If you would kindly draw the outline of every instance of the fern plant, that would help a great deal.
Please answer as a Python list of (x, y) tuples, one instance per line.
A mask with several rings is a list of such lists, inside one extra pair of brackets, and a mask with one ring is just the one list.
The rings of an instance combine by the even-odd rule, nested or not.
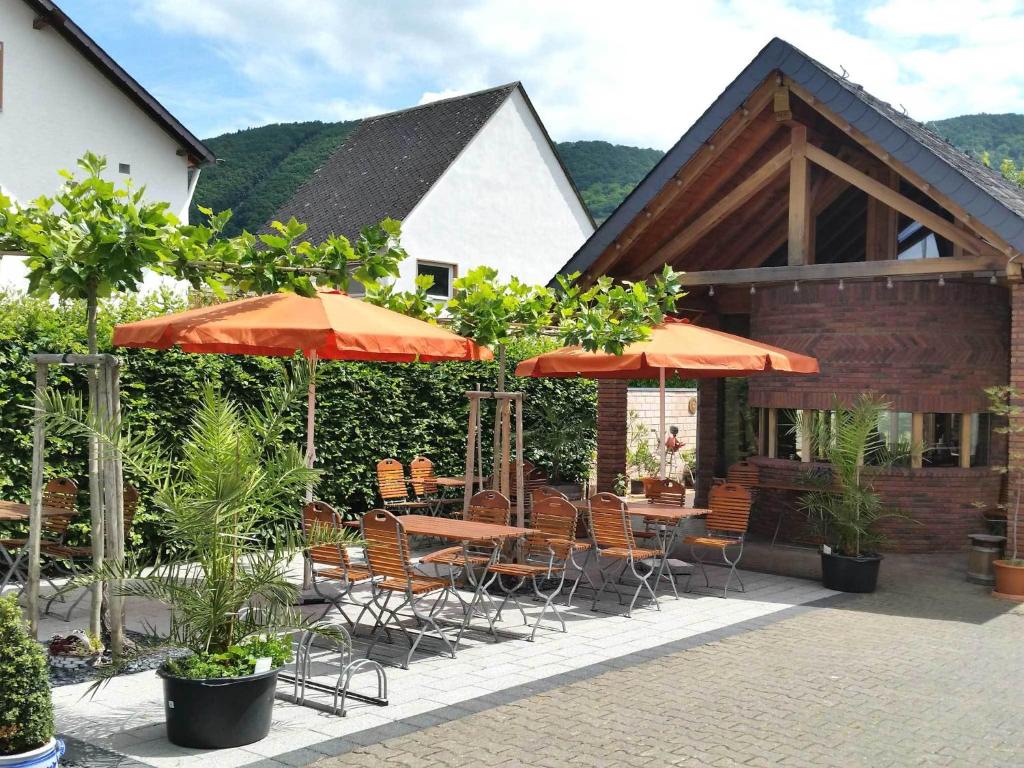
[(0, 598), (0, 756), (22, 753), (41, 747), (54, 736), (54, 720), (47, 661), (43, 647), (28, 635), (15, 596)]
[(850, 407), (845, 407), (837, 400), (833, 406), (831, 420), (812, 424), (810, 437), (814, 456), (824, 456), (831, 464), (832, 478), (807, 478), (818, 486), (802, 494), (797, 507), (806, 514), (822, 540), (838, 554), (856, 557), (876, 552), (884, 538), (875, 527), (880, 519), (903, 516), (898, 511), (887, 507), (863, 471), (869, 456), (874, 467), (898, 461), (897, 450), (887, 444), (878, 427), (880, 416), (889, 409), (889, 404), (868, 394), (861, 394)]
[(125, 431), (122, 438), (113, 425), (94, 422), (78, 397), (48, 394), (44, 409), (52, 432), (67, 435), (95, 435), (107, 448), (118, 447), (127, 466), (152, 489), (152, 504), (160, 511), (160, 535), (176, 544), (170, 559), (147, 568), (129, 557), (122, 570), (107, 566), (74, 582), (74, 587), (96, 579), (107, 580), (113, 593), (157, 601), (171, 609), (168, 641), (206, 657), (224, 654), (246, 643), (287, 630), (313, 628), (294, 607), (299, 589), (287, 576), (290, 563), (305, 547), (344, 540), (344, 534), (325, 530), (313, 532), (313, 540), (304, 540), (297, 521), (306, 487), (317, 480), (318, 471), (308, 467), (300, 449), (284, 443), (282, 436), (289, 412), (305, 395), (304, 375), (284, 379), (280, 387), (268, 393), (262, 407), (250, 410), (234, 403), (209, 383), (191, 418), (183, 445), (160, 445), (154, 438)]

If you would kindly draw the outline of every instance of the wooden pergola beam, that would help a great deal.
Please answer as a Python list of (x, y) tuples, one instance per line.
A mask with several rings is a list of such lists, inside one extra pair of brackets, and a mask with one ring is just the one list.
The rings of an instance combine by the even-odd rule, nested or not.
[(932, 187), (923, 179), (910, 169), (897, 161), (882, 147), (824, 105), (811, 93), (790, 78), (785, 77), (784, 82), (794, 94), (811, 106), (820, 114), (850, 137), (862, 147), (895, 171), (904, 179), (934, 200), (958, 219), (969, 224), (973, 229), (993, 244), (995, 248), (1007, 256), (1014, 256), (1018, 252), (990, 228), (972, 218), (968, 212), (949, 197)]
[(812, 145), (807, 145), (807, 157), (814, 163), (842, 178), (881, 202), (918, 222), (932, 231), (959, 245), (969, 252), (981, 255), (999, 254), (997, 250), (966, 230), (959, 229), (951, 222), (905, 197), (890, 187), (874, 179), (824, 151)]
[(998, 254), (994, 256), (973, 256), (895, 261), (853, 262), (844, 263), (714, 270), (684, 273), (679, 279), (683, 286), (717, 286), (847, 279), (869, 279), (883, 277), (920, 277), (980, 273), (993, 273), (1002, 274), (1006, 267), (1005, 260)]
[(633, 274), (642, 278), (663, 264), (671, 262), (675, 255), (685, 250), (716, 226), (727, 216), (765, 187), (775, 176), (788, 166), (792, 153), (791, 146), (786, 146), (692, 223), (686, 225), (633, 270)]
[(791, 130), (791, 149), (788, 218), (788, 265), (793, 266), (814, 263), (813, 236), (814, 219), (811, 208), (811, 176), (807, 156), (807, 127), (802, 125), (795, 125)]
[(777, 84), (773, 75), (759, 86), (741, 108), (728, 119), (705, 144), (684, 166), (647, 206), (646, 213), (638, 215), (616, 240), (610, 245), (586, 271), (586, 275), (603, 275), (645, 230), (650, 223), (679, 197), (714, 162), (721, 158), (723, 153), (751, 124), (765, 109), (772, 100)]

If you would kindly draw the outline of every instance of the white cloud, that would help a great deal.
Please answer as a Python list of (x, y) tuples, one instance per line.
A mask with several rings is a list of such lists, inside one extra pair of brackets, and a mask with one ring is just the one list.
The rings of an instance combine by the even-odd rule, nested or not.
[(261, 109), (251, 102), (245, 120), (260, 112), (288, 115), (277, 119), (345, 118), (403, 107), (514, 80), (522, 80), (552, 135), (558, 139), (591, 138), (662, 147), (671, 145), (771, 38), (778, 34), (835, 70), (845, 66), (853, 79), (881, 98), (905, 106), (918, 119), (933, 119), (970, 111), (1024, 111), (1024, 74), (1018, 65), (1024, 20), (1013, 0), (975, 1), (967, 12), (958, 0), (936, 0), (925, 7), (917, 0), (887, 0), (863, 7), (839, 0), (635, 0), (627, 5), (614, 0), (463, 0), (428, 4), (414, 0), (374, 3), (350, 0), (298, 4), (269, 0), (136, 0), (140, 11), (169, 30), (202, 37), (269, 102)]

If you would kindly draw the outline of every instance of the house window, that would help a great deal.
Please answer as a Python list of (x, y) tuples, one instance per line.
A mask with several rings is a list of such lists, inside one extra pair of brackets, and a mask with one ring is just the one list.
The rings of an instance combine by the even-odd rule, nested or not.
[(775, 457), (780, 459), (801, 460), (801, 447), (803, 443), (803, 410), (777, 409), (775, 436)]
[(970, 414), (970, 467), (988, 466), (990, 462), (990, 448), (992, 427), (991, 420), (991, 414), (987, 413)]
[(913, 414), (909, 412), (886, 411), (879, 414), (878, 425), (879, 448), (870, 455), (865, 457), (865, 464), (891, 464), (897, 466), (910, 466), (912, 451)]
[(962, 414), (956, 413), (924, 413), (923, 418), (922, 451), (923, 465), (937, 467), (960, 466)]
[(119, 173), (124, 174), (130, 174), (131, 172), (130, 163), (118, 163), (118, 169)]
[(426, 290), (429, 296), (440, 299), (448, 299), (452, 297), (452, 288), (456, 273), (455, 265), (432, 262), (425, 262), (419, 261), (417, 265), (417, 276), (428, 276), (433, 278), (433, 284)]

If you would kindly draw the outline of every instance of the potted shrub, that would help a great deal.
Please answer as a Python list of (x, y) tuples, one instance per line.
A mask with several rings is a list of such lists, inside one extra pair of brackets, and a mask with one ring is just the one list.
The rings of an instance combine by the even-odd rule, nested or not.
[[(1012, 475), (1015, 487), (1013, 511), (1007, 511), (1005, 518), (1008, 558), (993, 561), (995, 580), (994, 596), (1020, 601), (1024, 601), (1024, 560), (1019, 555), (1018, 544), (1020, 537), (1020, 512), (1022, 485), (1024, 481), (1024, 470), (1019, 470)], [(1006, 426), (997, 427), (995, 431), (1005, 434), (1024, 432), (1021, 418), (1024, 411), (1017, 403), (1021, 402), (1021, 394), (1014, 386), (1001, 386), (985, 389), (990, 401), (990, 410), (993, 414), (1006, 418)], [(1004, 467), (1003, 472), (1009, 472), (1008, 467)]]
[(0, 766), (17, 766), (27, 768), (54, 768), (63, 754), (65, 745), (55, 738), (53, 711), (46, 655), (42, 647), (28, 635), (15, 596), (0, 599)]
[[(168, 739), (177, 745), (199, 748), (241, 747), (265, 737), (269, 731), (278, 670), (291, 656), (291, 643), (282, 634), (307, 628), (330, 636), (331, 630), (313, 626), (295, 610), (300, 590), (288, 578), (289, 563), (306, 544), (299, 534), (298, 516), (302, 497), (317, 475), (297, 448), (285, 443), (282, 436), (287, 414), (306, 387), (293, 381), (269, 396), (261, 409), (249, 410), (234, 403), (208, 384), (179, 445), (159, 446), (151, 438), (127, 436), (117, 440), (125, 463), (152, 490), (152, 505), (159, 510), (160, 535), (173, 551), (167, 560), (150, 569), (129, 561), (121, 574), (109, 569), (90, 578), (106, 578), (113, 593), (163, 602), (170, 610), (169, 643), (192, 651), (186, 658), (167, 660), (157, 672), (163, 681)], [(51, 401), (46, 408), (55, 430), (86, 432), (110, 443), (116, 439), (90, 424), (79, 400)], [(342, 535), (322, 530), (307, 544), (319, 546)]]
[(820, 419), (812, 426), (811, 440), (816, 456), (824, 456), (831, 464), (832, 472), (827, 476), (807, 476), (805, 483), (818, 486), (802, 494), (797, 506), (807, 514), (823, 543), (821, 555), (823, 585), (830, 589), (847, 592), (871, 592), (875, 591), (882, 556), (876, 551), (883, 538), (876, 530), (876, 523), (882, 518), (900, 516), (897, 511), (886, 508), (864, 472), (866, 462), (876, 466), (890, 464), (898, 459), (878, 429), (879, 418), (890, 406), (864, 393), (848, 408), (835, 402), (830, 420)]

